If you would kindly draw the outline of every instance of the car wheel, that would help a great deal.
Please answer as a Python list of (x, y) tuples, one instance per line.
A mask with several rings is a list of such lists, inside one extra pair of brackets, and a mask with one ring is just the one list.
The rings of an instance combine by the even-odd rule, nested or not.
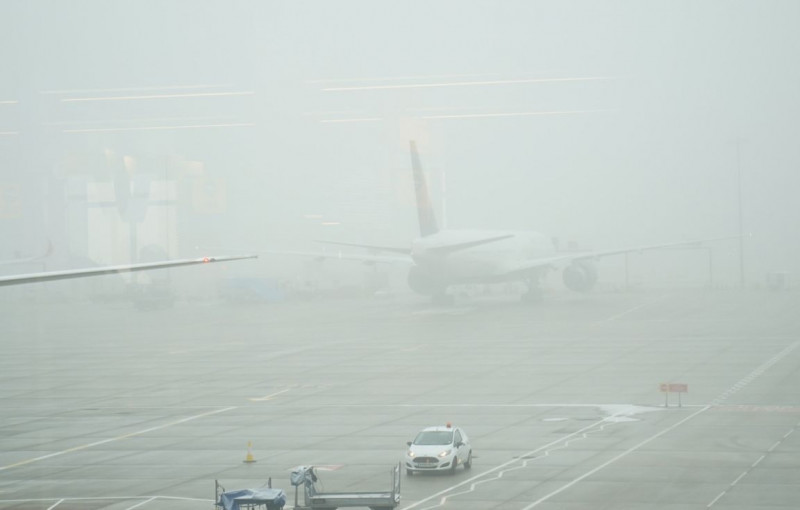
[(467, 459), (464, 463), (464, 469), (467, 470), (471, 468), (472, 466), (472, 452), (470, 451), (468, 455)]

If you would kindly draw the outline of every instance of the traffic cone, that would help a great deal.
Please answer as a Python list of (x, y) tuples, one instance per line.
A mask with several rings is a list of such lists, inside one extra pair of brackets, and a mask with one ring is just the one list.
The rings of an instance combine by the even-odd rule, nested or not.
[(242, 462), (247, 463), (252, 463), (256, 462), (253, 455), (252, 450), (252, 442), (248, 441), (247, 447), (248, 445), (247, 454), (245, 460)]

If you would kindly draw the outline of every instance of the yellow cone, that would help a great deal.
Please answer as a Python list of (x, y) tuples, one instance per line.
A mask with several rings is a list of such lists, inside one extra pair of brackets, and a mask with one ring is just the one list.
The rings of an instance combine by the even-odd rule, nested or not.
[(252, 463), (256, 462), (253, 455), (252, 450), (252, 442), (248, 441), (247, 447), (248, 445), (247, 454), (245, 460), (242, 462), (247, 463)]

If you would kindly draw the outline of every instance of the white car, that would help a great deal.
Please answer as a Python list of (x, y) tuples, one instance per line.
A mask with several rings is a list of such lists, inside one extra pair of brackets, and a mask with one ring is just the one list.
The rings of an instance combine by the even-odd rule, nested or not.
[(436, 426), (426, 428), (419, 432), (415, 439), (407, 443), (408, 447), (405, 457), (406, 474), (411, 475), (416, 472), (429, 471), (448, 471), (454, 473), (456, 468), (461, 464), (466, 469), (470, 469), (472, 464), (472, 447), (466, 434), (460, 427), (444, 426)]

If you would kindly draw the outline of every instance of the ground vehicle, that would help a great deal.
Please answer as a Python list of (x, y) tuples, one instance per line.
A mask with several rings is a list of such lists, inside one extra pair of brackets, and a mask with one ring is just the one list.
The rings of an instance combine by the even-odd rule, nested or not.
[[(295, 501), (294, 508), (298, 510), (333, 510), (346, 507), (367, 507), (373, 510), (393, 510), (400, 502), (400, 467), (399, 463), (391, 469), (391, 489), (379, 491), (320, 492), (316, 485), (318, 479), (314, 466), (299, 466), (291, 472), (290, 480), (295, 489)], [(298, 488), (303, 485), (304, 500), (302, 504), (298, 501)]]
[(228, 491), (219, 482), (215, 480), (215, 506), (221, 507), (225, 510), (282, 510), (286, 502), (286, 497), (283, 490), (272, 488), (271, 477), (264, 487), (253, 489), (244, 489)]
[(472, 467), (472, 447), (466, 434), (460, 427), (454, 427), (449, 423), (445, 426), (436, 426), (426, 428), (419, 432), (415, 439), (407, 443), (408, 447), (405, 457), (406, 474), (410, 475), (415, 472), (428, 471), (440, 471), (449, 470), (454, 473), (457, 466), (462, 464), (466, 470)]

